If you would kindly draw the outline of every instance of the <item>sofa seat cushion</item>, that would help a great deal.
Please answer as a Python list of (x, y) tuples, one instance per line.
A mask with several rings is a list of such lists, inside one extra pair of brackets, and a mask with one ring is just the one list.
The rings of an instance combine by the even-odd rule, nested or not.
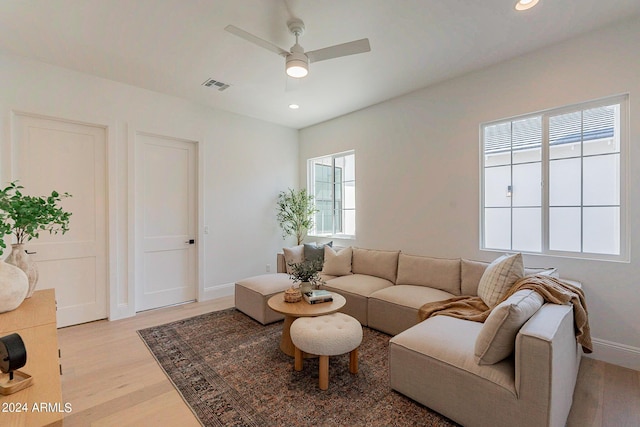
[(394, 286), (390, 281), (377, 277), (359, 274), (355, 274), (347, 276), (342, 276), (328, 281), (322, 287), (332, 292), (337, 292), (346, 298), (346, 304), (340, 311), (357, 319), (362, 325), (367, 326), (369, 323), (367, 314), (369, 303), (369, 295), (378, 290), (388, 287)]
[(424, 303), (445, 300), (456, 296), (451, 293), (437, 289), (423, 286), (403, 285), (396, 285), (379, 290), (371, 294), (368, 298), (385, 301), (389, 303), (395, 304), (412, 308), (418, 310)]
[(460, 295), (460, 259), (446, 259), (409, 255), (400, 252), (398, 262), (397, 285), (414, 285), (430, 287), (442, 290), (450, 293), (454, 295)]
[(396, 285), (375, 292), (369, 297), (368, 302), (367, 313), (368, 325), (373, 328), (391, 335), (395, 335), (415, 325), (420, 321), (418, 315), (419, 309), (423, 303), (449, 299), (454, 296), (450, 293), (436, 289), (422, 286), (408, 285)]
[(378, 290), (393, 286), (393, 283), (388, 280), (378, 277), (360, 274), (352, 274), (354, 275), (343, 276), (327, 281), (326, 286), (334, 289), (339, 292), (342, 290), (354, 294), (361, 295), (367, 297)]
[(284, 291), (294, 284), (293, 282), (286, 273), (278, 273), (274, 274), (266, 274), (247, 278), (236, 282), (238, 285), (263, 295), (272, 295), (276, 293)]
[(390, 345), (403, 347), (408, 350), (419, 354), (423, 357), (448, 365), (484, 379), (495, 384), (516, 396), (514, 359), (511, 357), (492, 365), (478, 365), (475, 361), (474, 350), (475, 342), (484, 324), (441, 315), (430, 318), (418, 324), (391, 338)]
[(322, 281), (327, 282), (334, 279), (338, 277), (339, 276), (330, 275), (320, 272), (318, 275), (319, 279)]

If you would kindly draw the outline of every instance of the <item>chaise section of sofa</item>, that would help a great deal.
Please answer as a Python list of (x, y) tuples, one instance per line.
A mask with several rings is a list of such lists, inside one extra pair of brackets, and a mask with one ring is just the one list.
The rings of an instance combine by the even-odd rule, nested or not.
[(574, 334), (572, 306), (544, 304), (525, 324), (517, 334), (514, 354), (496, 364), (480, 365), (474, 360), (474, 346), (483, 324), (445, 316), (435, 316), (391, 338), (389, 348), (389, 374), (392, 388), (467, 427), (564, 426), (570, 409), (581, 356)]

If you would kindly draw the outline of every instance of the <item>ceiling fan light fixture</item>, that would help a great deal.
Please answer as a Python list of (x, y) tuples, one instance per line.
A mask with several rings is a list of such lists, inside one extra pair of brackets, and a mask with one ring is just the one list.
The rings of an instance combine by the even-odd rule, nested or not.
[[(285, 58), (285, 70), (287, 75), (294, 78), (302, 78), (308, 75), (310, 62), (315, 62), (368, 52), (371, 50), (369, 40), (365, 38), (323, 48), (306, 53), (299, 43), (299, 38), (305, 32), (304, 22), (298, 18), (287, 21), (287, 26), (289, 30), (295, 37), (296, 41), (289, 51), (277, 46), (246, 31), (232, 25), (226, 25), (225, 30), (256, 45), (279, 55)], [(536, 0), (520, 0), (523, 1), (538, 1)]]
[(307, 76), (308, 72), (308, 60), (307, 56), (303, 53), (293, 52), (286, 56), (286, 63), (285, 67), (287, 75), (291, 77), (297, 78), (301, 78)]
[(520, 0), (515, 4), (515, 9), (518, 11), (522, 11), (527, 10), (532, 8), (537, 4), (539, 0)]

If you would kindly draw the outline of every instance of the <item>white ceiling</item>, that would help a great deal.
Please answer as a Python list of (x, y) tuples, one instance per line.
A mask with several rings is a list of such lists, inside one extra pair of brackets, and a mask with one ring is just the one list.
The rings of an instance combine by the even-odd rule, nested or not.
[[(515, 0), (122, 0), (1, 0), (0, 5), (0, 50), (156, 91), (189, 99), (203, 104), (294, 128), (303, 128), (380, 102), (455, 76), (555, 43), (640, 12), (640, 0), (543, 0), (529, 12), (515, 12)], [(372, 52), (310, 64), (309, 76), (299, 81), (285, 76), (283, 58), (224, 31), (225, 25), (232, 24), (288, 50), (295, 41), (285, 24), (292, 17), (302, 18), (307, 29), (300, 43), (307, 51), (366, 37), (370, 40)], [(201, 86), (210, 77), (232, 86), (223, 92)], [(297, 103), (302, 107), (295, 111), (288, 108), (289, 103)]]

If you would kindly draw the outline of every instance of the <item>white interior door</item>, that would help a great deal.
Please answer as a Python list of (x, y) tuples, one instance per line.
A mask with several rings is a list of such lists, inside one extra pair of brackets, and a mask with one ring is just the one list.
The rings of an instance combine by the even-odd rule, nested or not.
[(33, 256), (39, 270), (39, 279), (36, 289), (55, 288), (57, 304), (57, 319), (59, 327), (107, 318), (107, 215), (106, 192), (106, 131), (101, 127), (17, 114), (14, 117), (14, 169), (12, 175), (24, 187), (24, 193), (37, 196), (49, 196), (54, 189), (60, 193), (68, 192), (73, 196), (62, 201), (63, 208), (72, 213), (70, 220), (70, 231), (65, 234), (40, 233), (40, 237), (27, 243), (27, 250), (36, 252)]
[(197, 285), (197, 254), (195, 242), (197, 225), (196, 194), (196, 142), (142, 133), (136, 133), (136, 140), (136, 269), (136, 311), (140, 311), (195, 300)]

